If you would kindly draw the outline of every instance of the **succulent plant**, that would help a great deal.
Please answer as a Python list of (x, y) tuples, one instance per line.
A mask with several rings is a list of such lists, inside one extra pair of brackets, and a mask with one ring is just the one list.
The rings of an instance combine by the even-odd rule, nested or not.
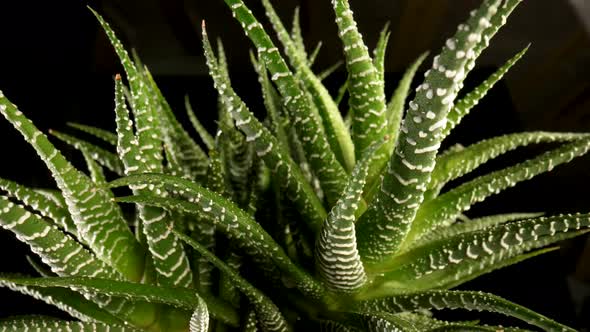
[[(466, 147), (457, 146), (440, 152), (441, 141), (527, 51), (523, 49), (474, 90), (456, 98), (476, 60), (521, 0), (484, 0), (441, 49), (406, 107), (412, 81), (427, 54), (423, 54), (409, 67), (388, 102), (384, 90), (384, 61), (389, 33), (385, 27), (371, 56), (358, 30), (347, 0), (332, 0), (349, 78), (334, 97), (321, 81), (331, 70), (317, 74), (311, 70), (317, 51), (307, 55), (296, 14), (291, 32), (286, 29), (268, 0), (262, 0), (269, 19), (284, 50), (283, 54), (242, 0), (224, 0), (256, 49), (251, 55), (267, 114), (263, 121), (256, 118), (232, 88), (222, 43), (213, 51), (203, 22), (203, 44), (208, 66), (219, 96), (218, 129), (214, 136), (204, 129), (187, 101), (187, 112), (204, 145), (198, 144), (180, 124), (147, 68), (136, 58), (130, 57), (107, 23), (96, 13), (124, 67), (126, 78), (114, 76), (116, 133), (77, 123), (73, 127), (102, 141), (103, 145), (55, 131), (52, 135), (82, 151), (89, 172), (76, 169), (13, 103), (0, 93), (0, 112), (23, 135), (51, 171), (58, 190), (30, 188), (1, 178), (0, 225), (30, 247), (42, 261), (30, 260), (39, 275), (2, 274), (0, 285), (53, 304), (77, 321), (34, 316), (0, 320), (0, 331), (42, 330), (47, 331), (227, 331), (285, 331), (304, 327), (335, 331), (521, 331), (525, 329), (483, 325), (478, 321), (445, 321), (435, 311), (446, 308), (486, 311), (512, 316), (544, 330), (573, 331), (566, 326), (493, 294), (451, 289), (488, 272), (552, 250), (549, 245), (585, 233), (590, 225), (590, 214), (546, 216), (527, 213), (512, 213), (468, 218), (462, 214), (477, 202), (589, 151), (590, 135), (578, 133), (527, 132), (494, 137)], [(559, 143), (559, 147), (526, 161), (470, 180), (448, 190), (444, 186), (504, 153), (534, 143)], [(113, 189), (125, 187), (130, 190), (131, 196), (115, 197)], [(349, 107), (339, 104), (348, 93)]]

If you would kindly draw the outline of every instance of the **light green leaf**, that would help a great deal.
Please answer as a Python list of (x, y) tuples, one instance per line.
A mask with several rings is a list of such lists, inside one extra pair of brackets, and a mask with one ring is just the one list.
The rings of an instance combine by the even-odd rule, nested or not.
[(431, 173), (434, 168), (436, 155), (442, 139), (441, 133), (445, 126), (446, 118), (465, 75), (470, 70), (467, 66), (490, 18), (495, 14), (502, 1), (496, 0), (486, 0), (446, 43), (440, 55), (435, 56), (431, 70), (427, 71), (424, 83), (420, 85), (403, 121), (400, 134), (393, 154), (384, 173), (380, 187), (367, 211), (358, 222), (357, 232), (359, 241), (359, 251), (365, 263), (376, 263), (397, 251), (404, 241), (411, 229), (417, 212), (424, 199), (424, 192), (429, 181)]
[(385, 64), (385, 56), (390, 34), (389, 28), (390, 22), (388, 21), (381, 30), (379, 38), (376, 46), (373, 52), (373, 63), (377, 71), (378, 75), (378, 80), (384, 82), (385, 82), (384, 76), (385, 72), (384, 66)]
[(358, 30), (347, 0), (333, 0), (332, 4), (336, 17), (339, 32), (339, 36), (343, 43), (349, 80), (348, 88), (350, 95), (349, 102), (352, 114), (352, 137), (354, 144), (356, 157), (360, 158), (369, 145), (383, 137), (387, 130), (387, 124), (384, 85), (381, 74), (374, 64)]

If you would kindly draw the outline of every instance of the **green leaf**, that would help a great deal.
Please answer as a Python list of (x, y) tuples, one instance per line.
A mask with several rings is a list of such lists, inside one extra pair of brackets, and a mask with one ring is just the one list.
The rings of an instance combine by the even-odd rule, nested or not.
[(385, 63), (385, 56), (390, 34), (389, 28), (390, 22), (386, 22), (385, 26), (382, 29), (376, 46), (373, 52), (373, 63), (377, 71), (378, 75), (378, 80), (384, 82), (385, 82), (384, 75), (385, 71), (384, 67)]
[(237, 127), (246, 134), (246, 141), (254, 144), (257, 155), (264, 160), (266, 165), (276, 177), (283, 179), (282, 185), (287, 194), (297, 206), (307, 225), (317, 234), (326, 215), (322, 205), (309, 184), (303, 177), (298, 167), (289, 156), (288, 152), (283, 150), (280, 144), (264, 126), (250, 113), (246, 106), (231, 88), (230, 82), (225, 81), (218, 71), (217, 63), (208, 41), (205, 29), (203, 29), (203, 42), (208, 65), (216, 86), (236, 123)]
[(50, 134), (81, 151), (85, 151), (97, 162), (111, 171), (119, 175), (123, 175), (123, 165), (117, 155), (114, 153), (102, 148), (83, 140), (70, 135), (53, 130), (51, 129)]
[[(319, 80), (322, 81), (326, 79), (327, 77), (331, 75), (339, 69), (344, 63), (343, 61), (337, 61), (337, 62), (331, 65), (320, 72), (316, 75)], [(342, 120), (345, 129), (348, 131), (348, 127), (344, 122), (344, 120)], [(337, 104), (334, 100), (334, 104), (336, 104), (337, 106)], [(338, 114), (341, 116), (340, 111)]]
[(318, 177), (322, 184), (322, 188), (330, 199), (335, 200), (343, 188), (346, 182), (347, 175), (331, 149), (326, 135), (322, 127), (318, 113), (313, 109), (313, 104), (306, 92), (302, 89), (275, 46), (260, 24), (241, 0), (224, 0), (233, 12), (235, 17), (243, 26), (246, 33), (256, 47), (259, 57), (263, 61), (271, 74), (271, 79), (275, 84), (282, 96), (292, 124), (295, 129), (308, 157), (312, 170)]
[[(14, 291), (27, 295), (56, 307), (72, 316), (85, 322), (99, 322), (109, 324), (114, 324), (125, 325), (124, 321), (101, 308), (96, 304), (88, 300), (81, 295), (69, 289), (61, 288), (40, 287), (30, 286), (24, 286), (5, 281), (0, 281), (0, 287), (6, 287)], [(25, 278), (21, 275), (14, 275), (0, 274), (0, 278)]]
[(450, 237), (430, 242), (411, 250), (381, 266), (384, 270), (389, 267), (394, 269), (383, 277), (390, 281), (391, 288), (406, 284), (405, 289), (444, 288), (453, 287), (472, 278), (500, 267), (515, 263), (525, 258), (517, 256), (528, 251), (549, 245), (561, 240), (573, 237), (587, 231), (590, 221), (590, 215), (562, 215), (551, 217), (543, 217), (502, 224), (476, 231), (458, 234)]
[[(271, 4), (269, 0), (262, 0), (265, 10), (280, 40), (283, 45), (292, 65), (296, 70), (307, 90), (310, 94), (319, 112), (327, 138), (331, 148), (341, 165), (347, 170), (351, 171), (355, 163), (354, 146), (339, 110), (330, 95), (328, 91), (321, 82), (321, 79), (316, 76), (308, 66), (305, 59), (297, 50), (297, 46), (291, 39), (288, 33)], [(328, 194), (329, 199), (333, 198)]]
[(68, 205), (68, 209), (77, 228), (77, 233), (99, 258), (112, 266), (129, 280), (139, 280), (143, 274), (144, 260), (144, 251), (134, 237), (113, 198), (112, 192), (94, 184), (90, 178), (74, 168), (40, 131), (12, 104), (4, 97), (0, 97), (0, 112), (23, 136), (28, 143), (34, 148), (51, 172)]
[(25, 204), (26, 206), (42, 216), (51, 220), (59, 227), (78, 238), (76, 227), (67, 208), (57, 203), (52, 199), (41, 193), (31, 188), (24, 186), (12, 181), (0, 178), (0, 189), (6, 192), (8, 196), (15, 198)]
[(102, 185), (106, 184), (106, 178), (102, 167), (100, 166), (86, 149), (82, 148), (81, 151), (85, 160), (90, 175), (93, 182), (98, 185)]
[(280, 311), (272, 301), (261, 292), (240, 276), (237, 272), (211, 253), (204, 247), (189, 237), (181, 233), (175, 231), (175, 234), (189, 245), (231, 279), (236, 287), (247, 296), (250, 302), (254, 305), (256, 313), (260, 323), (264, 326), (265, 330), (272, 331), (288, 331), (288, 325)]
[(488, 197), (514, 185), (521, 181), (527, 180), (537, 175), (551, 170), (556, 166), (570, 161), (576, 157), (586, 154), (590, 148), (590, 138), (583, 138), (567, 144), (521, 163), (477, 178), (461, 185), (441, 195), (435, 199), (426, 202), (421, 206), (405, 245), (410, 244), (415, 239), (434, 229), (450, 225), (460, 213), (469, 209), (473, 204), (483, 201)]
[[(36, 214), (31, 213), (21, 206), (13, 203), (4, 197), (0, 197), (0, 226), (14, 233), (20, 241), (29, 245), (32, 251), (38, 255), (44, 263), (51, 267), (51, 271), (61, 276), (82, 276), (99, 277), (113, 279), (123, 279), (119, 273), (99, 259), (74, 239)], [(92, 296), (92, 300), (99, 304), (106, 310), (114, 314), (121, 315), (140, 325), (151, 323), (154, 318), (153, 306), (138, 306), (101, 296)], [(117, 255), (121, 256), (128, 253), (115, 247)]]
[(462, 309), (495, 312), (520, 319), (528, 323), (547, 330), (575, 331), (546, 317), (497, 296), (480, 292), (464, 291), (426, 291), (418, 293), (365, 301), (360, 302), (356, 306), (356, 311), (369, 313), (373, 311), (383, 311), (393, 313), (408, 311), (413, 311), (423, 309)]
[(479, 102), (497, 82), (499, 82), (512, 66), (525, 55), (529, 47), (528, 45), (520, 52), (510, 59), (488, 78), (472, 91), (470, 92), (460, 100), (457, 103), (451, 110), (448, 115), (446, 125), (442, 133), (443, 137), (447, 137), (451, 130), (459, 124), (464, 116), (466, 116), (474, 106), (476, 106)]
[(544, 213), (510, 213), (506, 214), (493, 215), (474, 219), (461, 222), (462, 223), (456, 223), (448, 227), (437, 229), (433, 232), (427, 233), (416, 241), (410, 245), (416, 247), (426, 243), (454, 236), (463, 233), (471, 232), (480, 230), (497, 225), (512, 221), (534, 218), (542, 216)]
[[(300, 23), (300, 7), (296, 6), (294, 10), (292, 21), (292, 25), (291, 38), (300, 57), (304, 59), (308, 59)], [(311, 67), (313, 60), (309, 60), (307, 64)]]
[(424, 52), (407, 68), (395, 91), (394, 91), (390, 100), (387, 105), (387, 113), (389, 128), (388, 132), (391, 136), (393, 142), (396, 142), (399, 134), (401, 123), (404, 113), (404, 108), (407, 97), (409, 94), (411, 83), (417, 71), (427, 56), (429, 52)]
[(369, 145), (383, 137), (387, 130), (387, 123), (384, 87), (384, 81), (380, 79), (382, 74), (374, 64), (358, 30), (347, 0), (334, 0), (332, 4), (336, 17), (339, 32), (339, 36), (343, 43), (349, 80), (348, 88), (350, 95), (349, 102), (352, 114), (352, 136), (355, 148), (356, 157), (360, 158)]
[(479, 22), (487, 22), (496, 10), (501, 1), (497, 0), (486, 0), (447, 42), (440, 55), (434, 58), (432, 69), (425, 74), (425, 82), (420, 85), (403, 121), (400, 134), (393, 154), (384, 173), (380, 187), (367, 211), (358, 222), (357, 231), (359, 252), (365, 263), (376, 263), (394, 253), (398, 250), (411, 228), (418, 209), (423, 202), (426, 186), (429, 182), (431, 173), (434, 168), (436, 155), (442, 139), (441, 132), (445, 125), (447, 114), (451, 108), (460, 84), (468, 70), (467, 65), (477, 43), (487, 25)]
[(38, 317), (28, 318), (19, 318), (15, 318), (0, 320), (0, 332), (17, 332), (33, 330), (38, 331), (72, 332), (83, 332), (87, 331), (104, 332), (136, 332), (139, 330), (128, 326), (90, 322), (65, 321), (52, 318), (44, 318)]
[(319, 272), (326, 282), (327, 286), (332, 290), (353, 293), (359, 290), (365, 283), (367, 279), (363, 266), (356, 247), (355, 223), (357, 210), (359, 209), (363, 191), (369, 171), (369, 167), (378, 156), (376, 153), (387, 140), (383, 140), (373, 144), (365, 153), (362, 160), (355, 166), (350, 179), (340, 198), (332, 209), (323, 225), (316, 247), (315, 255)]
[(465, 148), (459, 149), (445, 153), (437, 158), (436, 165), (432, 173), (431, 180), (428, 188), (437, 192), (441, 189), (443, 185), (468, 173), (490, 160), (515, 149), (532, 144), (559, 142), (566, 142), (584, 138), (589, 134), (573, 133), (531, 132), (525, 132), (523, 133), (509, 134), (488, 139), (471, 145)]
[(316, 299), (323, 291), (322, 287), (311, 277), (301, 269), (292, 263), (282, 249), (254, 219), (246, 212), (238, 208), (233, 202), (229, 201), (218, 194), (205, 189), (194, 183), (172, 176), (160, 174), (143, 174), (130, 176), (116, 180), (110, 183), (111, 187), (155, 184), (156, 183), (171, 186), (178, 190), (182, 190), (185, 195), (191, 195), (191, 202), (174, 199), (151, 196), (134, 196), (116, 198), (120, 202), (138, 203), (153, 205), (172, 210), (180, 210), (186, 213), (197, 214), (201, 213), (209, 216), (208, 220), (214, 222), (218, 230), (226, 234), (231, 240), (235, 240), (241, 246), (245, 248), (248, 253), (262, 257), (275, 263), (297, 286), (303, 292)]
[(98, 278), (76, 277), (58, 277), (54, 278), (4, 278), (0, 281), (13, 283), (18, 285), (42, 287), (62, 287), (67, 288), (74, 287), (83, 291), (103, 294), (115, 297), (125, 298), (130, 300), (171, 305), (180, 308), (192, 310), (198, 307), (202, 300), (205, 302), (210, 313), (215, 317), (232, 326), (237, 326), (239, 319), (237, 313), (228, 305), (212, 297), (198, 294), (192, 289), (187, 288), (173, 287), (157, 286)]
[[(142, 222), (142, 229), (152, 257), (155, 269), (158, 274), (158, 282), (166, 284), (188, 286), (192, 284), (192, 275), (187, 257), (181, 245), (169, 231), (170, 216), (163, 210), (149, 206), (139, 205), (139, 217)], [(152, 156), (144, 154), (140, 138), (133, 133), (133, 122), (129, 117), (129, 113), (126, 106), (121, 79), (118, 74), (115, 79), (115, 106), (118, 141), (117, 148), (119, 155), (125, 166), (125, 174), (131, 174), (148, 171), (150, 169), (162, 169), (161, 163)], [(160, 192), (160, 188), (152, 187), (141, 187), (131, 188), (137, 193)], [(153, 142), (149, 144), (160, 144)]]
[(98, 138), (112, 146), (116, 146), (117, 138), (116, 134), (111, 132), (107, 130), (96, 127), (72, 122), (65, 123), (70, 127), (74, 128)]
[(190, 102), (188, 95), (185, 95), (185, 108), (190, 121), (193, 127), (198, 134), (201, 139), (205, 144), (208, 149), (212, 149), (214, 145), (214, 139), (213, 137), (200, 122), (197, 117)]
[(209, 315), (206, 303), (199, 296), (198, 301), (198, 305), (194, 311), (191, 317), (190, 322), (190, 332), (209, 332)]

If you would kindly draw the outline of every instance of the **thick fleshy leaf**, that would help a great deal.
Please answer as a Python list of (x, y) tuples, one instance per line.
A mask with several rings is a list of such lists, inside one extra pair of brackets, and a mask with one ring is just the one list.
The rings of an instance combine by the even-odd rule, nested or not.
[(51, 143), (46, 136), (37, 129), (32, 122), (28, 119), (12, 104), (3, 95), (0, 99), (0, 111), (14, 126), (33, 147), (51, 172), (68, 205), (68, 209), (76, 226), (77, 233), (101, 260), (106, 262), (130, 280), (139, 280), (143, 274), (144, 256), (144, 251), (134, 237), (113, 198), (112, 192), (93, 183), (91, 179), (73, 167), (65, 158)]
[(464, 291), (427, 291), (418, 293), (365, 301), (356, 304), (356, 311), (370, 313), (374, 311), (381, 311), (393, 313), (408, 311), (414, 311), (422, 309), (462, 309), (494, 312), (514, 317), (541, 328), (552, 331), (575, 331), (533, 311), (513, 303), (497, 296), (480, 292)]
[(266, 67), (272, 75), (271, 79), (275, 84), (282, 96), (292, 124), (295, 129), (308, 157), (312, 171), (320, 180), (323, 189), (331, 199), (335, 200), (342, 190), (348, 176), (332, 151), (318, 114), (313, 108), (313, 104), (305, 90), (301, 89), (295, 77), (281, 56), (278, 50), (260, 24), (241, 0), (224, 0), (233, 12), (236, 19), (242, 24), (247, 35), (255, 45), (260, 59), (265, 62)]
[(571, 141), (587, 137), (589, 134), (575, 133), (531, 132), (525, 132), (523, 133), (510, 134), (492, 138), (476, 143), (465, 148), (458, 149), (445, 153), (438, 158), (428, 188), (437, 191), (445, 184), (450, 181), (458, 178), (472, 171), (484, 163), (505, 153), (530, 144), (561, 142)]
[(353, 14), (347, 0), (333, 0), (332, 4), (336, 17), (336, 21), (346, 60), (346, 65), (349, 76), (348, 88), (350, 95), (349, 102), (352, 114), (352, 136), (355, 148), (356, 157), (360, 158), (369, 145), (380, 139), (386, 134), (387, 128), (386, 106), (384, 90), (384, 81), (380, 79), (382, 75), (375, 66), (372, 59), (353, 18)]
[(53, 130), (49, 133), (66, 143), (81, 151), (84, 150), (97, 162), (111, 171), (119, 175), (123, 175), (123, 165), (116, 154), (86, 141), (58, 131)]
[[(173, 285), (188, 286), (192, 284), (192, 275), (187, 257), (181, 245), (170, 231), (170, 221), (169, 216), (164, 210), (149, 206), (139, 205), (139, 217), (142, 222), (142, 229), (150, 252), (152, 256), (155, 269), (158, 273), (158, 282)], [(115, 78), (115, 110), (118, 140), (117, 149), (120, 158), (125, 166), (125, 174), (132, 174), (146, 172), (150, 169), (162, 170), (161, 164), (151, 156), (143, 154), (139, 137), (133, 133), (133, 122), (129, 117), (129, 113), (125, 101), (121, 79), (118, 74)], [(139, 194), (152, 192), (161, 193), (160, 189), (153, 186), (148, 188), (144, 187), (133, 187), (134, 192)]]
[(176, 232), (177, 235), (211, 263), (217, 267), (220, 271), (228, 276), (233, 282), (236, 287), (247, 296), (249, 300), (254, 306), (259, 322), (263, 325), (265, 330), (270, 331), (288, 331), (288, 325), (285, 319), (282, 315), (280, 311), (269, 298), (240, 276), (237, 272), (211, 253), (204, 247), (189, 237), (181, 233)]
[(545, 153), (537, 157), (518, 164), (477, 178), (459, 186), (441, 195), (435, 199), (426, 202), (421, 206), (411, 231), (407, 239), (407, 244), (436, 228), (447, 226), (455, 221), (456, 217), (462, 212), (467, 210), (474, 204), (482, 201), (488, 197), (514, 185), (521, 181), (527, 180), (537, 175), (551, 170), (557, 165), (569, 162), (574, 158), (586, 154), (590, 148), (590, 138), (582, 138)]
[(35, 317), (31, 317), (21, 318), (17, 317), (9, 319), (0, 320), (0, 332), (43, 331), (68, 332), (83, 332), (87, 331), (104, 332), (138, 332), (139, 330), (129, 326), (91, 322), (66, 321), (53, 318)]
[(76, 129), (91, 135), (102, 140), (112, 146), (116, 146), (117, 138), (116, 134), (107, 130), (96, 127), (72, 122), (67, 123), (68, 126)]
[(276, 177), (283, 179), (283, 187), (289, 197), (296, 204), (308, 227), (317, 234), (326, 215), (322, 205), (309, 184), (303, 177), (298, 167), (289, 156), (288, 152), (283, 150), (280, 144), (272, 135), (249, 111), (246, 106), (235, 93), (228, 82), (219, 73), (217, 63), (207, 38), (205, 29), (203, 29), (203, 42), (208, 65), (216, 87), (222, 96), (227, 108), (236, 122), (236, 126), (246, 134), (246, 141), (253, 143), (258, 156), (263, 159), (266, 165)]
[(442, 133), (443, 137), (447, 137), (451, 130), (459, 124), (464, 116), (468, 114), (472, 108), (478, 104), (478, 103), (498, 81), (500, 81), (508, 71), (518, 60), (524, 56), (528, 49), (528, 45), (527, 47), (510, 59), (488, 78), (486, 80), (456, 103), (452, 110), (449, 112), (446, 125)]
[(468, 61), (473, 55), (473, 51), (490, 18), (496, 11), (501, 1), (497, 0), (486, 0), (465, 23), (461, 25), (456, 34), (448, 40), (440, 55), (434, 58), (432, 69), (425, 74), (425, 82), (420, 85), (403, 121), (400, 134), (395, 149), (382, 178), (382, 182), (369, 209), (359, 220), (357, 231), (359, 242), (359, 250), (364, 261), (374, 263), (394, 253), (401, 245), (409, 231), (417, 211), (423, 201), (423, 196), (435, 163), (435, 158), (442, 139), (441, 132), (445, 125), (447, 113), (451, 108), (460, 84), (464, 78)]
[(351, 293), (359, 290), (367, 280), (363, 265), (357, 251), (355, 229), (356, 214), (362, 199), (362, 195), (370, 167), (375, 158), (379, 157), (376, 153), (387, 140), (383, 140), (373, 144), (365, 153), (362, 159), (357, 164), (352, 172), (350, 180), (340, 198), (332, 209), (323, 225), (315, 250), (316, 261), (320, 275), (324, 278), (328, 287), (333, 290)]
[(109, 184), (113, 187), (128, 185), (146, 185), (156, 183), (166, 185), (191, 196), (191, 202), (168, 198), (149, 196), (134, 196), (117, 198), (121, 202), (134, 202), (153, 205), (173, 210), (180, 210), (186, 213), (203, 214), (210, 216), (208, 220), (214, 222), (218, 230), (224, 233), (238, 244), (246, 249), (250, 254), (259, 256), (273, 262), (294, 282), (301, 291), (312, 297), (317, 297), (323, 293), (322, 287), (304, 271), (292, 263), (282, 249), (259, 224), (254, 221), (251, 215), (237, 207), (233, 202), (229, 201), (218, 194), (205, 189), (194, 183), (180, 178), (167, 175), (155, 174), (141, 174), (115, 180)]

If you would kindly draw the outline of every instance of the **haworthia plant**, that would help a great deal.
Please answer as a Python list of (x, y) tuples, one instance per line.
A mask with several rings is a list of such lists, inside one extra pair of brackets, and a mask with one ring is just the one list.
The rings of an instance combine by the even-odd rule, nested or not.
[[(87, 172), (75, 168), (13, 103), (0, 93), (0, 113), (25, 137), (48, 167), (58, 189), (34, 189), (11, 181), (9, 174), (0, 177), (0, 227), (13, 233), (39, 257), (26, 258), (42, 278), (17, 274), (0, 274), (0, 285), (58, 307), (78, 321), (35, 316), (0, 319), (0, 331), (46, 330), (59, 331), (277, 331), (308, 329), (330, 331), (526, 331), (531, 325), (549, 331), (574, 331), (548, 318), (495, 295), (450, 289), (489, 272), (556, 249), (560, 241), (590, 232), (590, 214), (546, 215), (505, 211), (489, 216), (465, 216), (467, 210), (492, 195), (589, 152), (590, 135), (583, 133), (530, 132), (510, 134), (440, 151), (442, 140), (526, 52), (526, 47), (460, 100), (455, 100), (469, 71), (521, 0), (485, 0), (443, 45), (411, 101), (410, 87), (428, 53), (422, 54), (410, 65), (387, 103), (384, 89), (389, 32), (386, 24), (372, 53), (363, 41), (347, 0), (331, 1), (348, 77), (334, 96), (321, 80), (339, 67), (339, 63), (318, 73), (311, 69), (320, 47), (307, 51), (297, 8), (290, 30), (286, 27), (269, 0), (262, 0), (270, 23), (284, 49), (284, 57), (243, 0), (224, 0), (257, 51), (250, 56), (258, 77), (267, 118), (258, 120), (233, 87), (228, 62), (220, 40), (214, 52), (203, 25), (203, 43), (207, 66), (218, 94), (218, 128), (214, 134), (206, 130), (186, 97), (185, 110), (201, 142), (195, 141), (178, 120), (154, 78), (136, 54), (131, 58), (106, 21), (96, 14), (122, 63), (126, 76), (115, 75), (115, 132), (80, 124), (68, 125), (97, 142), (53, 130), (53, 136), (78, 149), (86, 162)], [(504, 169), (485, 174), (444, 191), (446, 183), (459, 180), (483, 164), (506, 153), (533, 144), (551, 143), (554, 149)], [(503, 328), (478, 321), (446, 321), (436, 317), (439, 309), (461, 309), (496, 312), (522, 320), (522, 327)], [(133, 196), (115, 197), (112, 189), (127, 186)], [(124, 214), (119, 203), (134, 204)], [(344, 94), (349, 93), (349, 105), (341, 105)]]

